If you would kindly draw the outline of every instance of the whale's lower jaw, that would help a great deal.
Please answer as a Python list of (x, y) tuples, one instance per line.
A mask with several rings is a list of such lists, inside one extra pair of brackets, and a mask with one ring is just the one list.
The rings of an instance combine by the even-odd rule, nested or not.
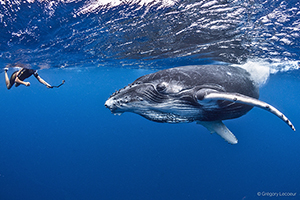
[(190, 118), (175, 114), (171, 113), (166, 113), (154, 111), (148, 110), (150, 111), (142, 112), (135, 112), (138, 114), (147, 119), (155, 122), (166, 123), (184, 123), (193, 122), (194, 120), (194, 119), (190, 117)]

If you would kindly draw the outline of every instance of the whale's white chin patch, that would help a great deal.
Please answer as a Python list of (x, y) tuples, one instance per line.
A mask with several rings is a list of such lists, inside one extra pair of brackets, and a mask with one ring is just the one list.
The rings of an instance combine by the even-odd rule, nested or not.
[(105, 106), (110, 108), (110, 106), (111, 108), (114, 103), (114, 100), (111, 98), (110, 98), (105, 102)]

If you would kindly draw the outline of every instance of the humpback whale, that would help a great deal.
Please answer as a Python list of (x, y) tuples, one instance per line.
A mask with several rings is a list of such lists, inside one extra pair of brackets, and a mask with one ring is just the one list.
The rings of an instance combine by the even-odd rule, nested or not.
[(152, 121), (166, 123), (176, 123), (195, 122), (204, 126), (212, 133), (216, 133), (226, 140), (229, 144), (236, 144), (238, 141), (234, 134), (223, 124), (223, 120), (233, 119), (243, 116), (254, 107), (259, 107), (272, 113), (281, 119), (295, 131), (294, 127), (290, 120), (282, 113), (274, 107), (269, 104), (259, 100), (259, 90), (258, 86), (253, 80), (250, 75), (245, 69), (224, 65), (196, 65), (194, 66), (186, 66), (167, 69), (143, 76), (139, 78), (127, 86), (113, 93), (105, 103), (105, 106), (114, 114), (121, 114), (125, 112), (132, 112), (140, 115)]

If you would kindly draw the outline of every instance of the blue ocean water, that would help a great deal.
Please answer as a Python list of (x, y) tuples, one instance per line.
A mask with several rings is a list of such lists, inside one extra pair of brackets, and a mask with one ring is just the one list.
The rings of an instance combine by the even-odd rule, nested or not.
[[(299, 199), (300, 192), (299, 187), (300, 174), (298, 168), (300, 164), (299, 135), (300, 120), (298, 116), (300, 96), (299, 50), (300, 10), (298, 1), (213, 1), (178, 1), (172, 0), (150, 1), (95, 1), (74, 0), (62, 1), (36, 1), (0, 0), (0, 65), (2, 70), (7, 64), (21, 63), (38, 70), (40, 76), (53, 85), (59, 84), (63, 78), (67, 82), (58, 89), (48, 89), (36, 81), (33, 76), (28, 79), (31, 83), (30, 87), (21, 86), (7, 91), (4, 80), (0, 86), (1, 96), (0, 183), (0, 200), (39, 199), (186, 199)], [(239, 65), (252, 72), (261, 84), (260, 99), (276, 107), (289, 117), (298, 131), (293, 131), (276, 117), (266, 111), (256, 108), (240, 118), (224, 122), (240, 141), (237, 145), (230, 145), (216, 134), (210, 134), (205, 128), (194, 123), (184, 124), (162, 124), (149, 121), (135, 114), (127, 113), (115, 117), (103, 104), (111, 94), (141, 76), (163, 69), (182, 65), (224, 63)], [(17, 69), (9, 68), (9, 74)]]

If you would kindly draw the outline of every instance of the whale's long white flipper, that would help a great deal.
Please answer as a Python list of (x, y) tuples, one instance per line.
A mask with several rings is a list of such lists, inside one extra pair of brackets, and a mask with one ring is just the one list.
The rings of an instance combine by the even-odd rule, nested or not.
[(257, 99), (246, 96), (236, 93), (230, 93), (221, 92), (217, 93), (211, 93), (206, 95), (202, 101), (209, 100), (225, 100), (229, 101), (258, 107), (268, 111), (279, 117), (281, 119), (287, 124), (291, 127), (291, 129), (295, 131), (296, 130), (295, 128), (289, 119), (281, 112), (271, 105), (265, 102), (261, 101)]

